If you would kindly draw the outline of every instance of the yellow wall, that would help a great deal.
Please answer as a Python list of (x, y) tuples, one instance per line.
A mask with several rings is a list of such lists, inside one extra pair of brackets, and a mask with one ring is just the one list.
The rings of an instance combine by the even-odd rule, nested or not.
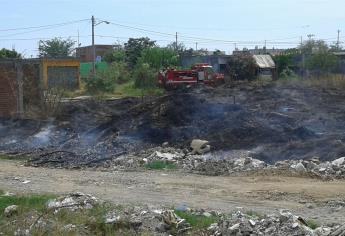
[[(44, 88), (47, 89), (48, 87), (48, 67), (78, 67), (78, 71), (80, 71), (80, 61), (75, 59), (43, 59), (42, 62), (42, 76)], [(80, 84), (80, 77), (79, 75), (77, 79), (78, 81), (78, 87)]]

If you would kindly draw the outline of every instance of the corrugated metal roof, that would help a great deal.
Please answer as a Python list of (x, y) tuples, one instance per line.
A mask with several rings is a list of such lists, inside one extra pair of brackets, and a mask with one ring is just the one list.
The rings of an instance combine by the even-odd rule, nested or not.
[(264, 69), (275, 68), (275, 64), (271, 56), (269, 55), (254, 55), (253, 57), (256, 63), (259, 68)]

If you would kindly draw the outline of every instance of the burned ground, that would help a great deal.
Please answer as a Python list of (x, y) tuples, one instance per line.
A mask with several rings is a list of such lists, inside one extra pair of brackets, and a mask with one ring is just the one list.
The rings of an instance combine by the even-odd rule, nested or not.
[(345, 94), (342, 90), (328, 90), (317, 88), (308, 88), (273, 84), (257, 86), (253, 84), (240, 84), (233, 87), (205, 88), (198, 88), (191, 91), (172, 92), (162, 97), (146, 99), (143, 103), (141, 99), (131, 98), (102, 101), (94, 100), (77, 100), (65, 102), (63, 113), (54, 119), (41, 121), (33, 120), (0, 120), (0, 151), (15, 153), (27, 153), (32, 152), (40, 154), (42, 158), (54, 157), (53, 162), (65, 167), (65, 162), (72, 162), (74, 167), (95, 162), (99, 163), (114, 158), (123, 153), (131, 153), (160, 145), (166, 141), (173, 147), (188, 148), (190, 141), (195, 138), (209, 140), (213, 150), (231, 151), (239, 149), (251, 151), (252, 156), (267, 162), (273, 162), (286, 159), (305, 159), (317, 156), (322, 160), (332, 160), (345, 155), (344, 134)]

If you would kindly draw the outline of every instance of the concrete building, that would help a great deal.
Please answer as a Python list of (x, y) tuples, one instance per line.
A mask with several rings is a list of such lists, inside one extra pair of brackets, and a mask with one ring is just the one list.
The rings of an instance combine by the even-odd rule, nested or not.
[(226, 55), (208, 55), (206, 56), (182, 56), (181, 61), (182, 67), (185, 68), (189, 68), (193, 65), (197, 63), (206, 63), (210, 64), (213, 68), (215, 72), (220, 73), (225, 73), (226, 71), (226, 66), (228, 59), (232, 56)]
[(263, 55), (268, 54), (272, 56), (282, 55), (284, 54), (286, 50), (284, 49), (279, 49), (271, 48), (273, 49), (265, 48), (260, 48), (256, 47), (253, 49), (249, 49), (237, 50), (233, 51), (233, 55), (241, 55), (245, 54), (256, 55)]
[[(87, 46), (83, 47), (80, 47), (76, 49), (76, 57), (80, 59), (81, 62), (92, 62), (93, 60), (93, 50), (92, 46)], [(103, 58), (105, 54), (112, 51), (114, 47), (113, 45), (95, 45), (95, 52), (96, 60), (99, 61)]]
[(80, 78), (79, 74), (80, 66), (80, 62), (75, 59), (4, 59), (0, 61), (0, 117), (21, 117), (31, 107), (39, 107), (42, 101), (44, 91), (50, 88), (57, 87), (71, 90), (79, 88)]

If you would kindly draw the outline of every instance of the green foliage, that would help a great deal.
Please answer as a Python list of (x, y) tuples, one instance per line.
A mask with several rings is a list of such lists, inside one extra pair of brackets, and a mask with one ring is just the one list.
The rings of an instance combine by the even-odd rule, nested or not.
[(17, 52), (14, 50), (10, 50), (3, 48), (0, 51), (0, 59), (3, 58), (19, 59), (22, 58), (21, 54)]
[(216, 49), (213, 53), (213, 55), (224, 55), (226, 54), (222, 51), (218, 49)]
[(306, 66), (308, 69), (316, 71), (318, 74), (322, 74), (331, 72), (331, 70), (335, 69), (339, 62), (339, 60), (337, 56), (336, 56), (332, 53), (328, 51), (320, 51), (312, 55), (306, 59)]
[(138, 64), (142, 64), (146, 63), (150, 65), (150, 67), (156, 70), (157, 72), (162, 69), (170, 67), (177, 67), (179, 64), (179, 57), (177, 53), (173, 50), (169, 48), (154, 47), (152, 48), (148, 48), (143, 50), (141, 56), (138, 60)]
[(151, 162), (145, 165), (145, 168), (153, 170), (157, 170), (170, 169), (170, 170), (173, 169), (177, 169), (177, 166), (175, 164), (163, 161), (157, 160), (152, 162)]
[(153, 96), (160, 96), (164, 94), (164, 90), (160, 88), (156, 87), (144, 89), (140, 89), (135, 87), (133, 81), (131, 81), (125, 84), (119, 85), (118, 85), (115, 90), (114, 94), (117, 96), (124, 97), (138, 97), (150, 95)]
[(124, 50), (122, 49), (119, 49), (112, 51), (104, 55), (103, 59), (104, 61), (109, 63), (116, 62), (125, 62), (126, 58), (126, 54)]
[(117, 84), (119, 84), (127, 82), (130, 80), (130, 75), (128, 72), (126, 64), (122, 62), (117, 62), (119, 63), (113, 62), (107, 69), (103, 70), (97, 71), (95, 77), (84, 78), (86, 88), (89, 92), (93, 93), (106, 92), (110, 93), (114, 92), (114, 90)]
[(284, 70), (293, 68), (294, 67), (293, 56), (294, 58), (295, 54), (287, 54), (285, 55), (278, 55), (273, 57), (273, 59), (276, 65), (279, 76)]
[(181, 211), (175, 210), (175, 214), (179, 216), (181, 218), (186, 220), (193, 228), (200, 229), (204, 229), (208, 228), (211, 224), (216, 223), (220, 220), (220, 218), (216, 216), (212, 216), (208, 217), (204, 216), (200, 216), (194, 215), (188, 212)]
[(314, 230), (319, 227), (320, 227), (320, 224), (317, 222), (311, 219), (307, 220), (307, 223), (308, 227)]
[(0, 196), (0, 220), (3, 216), (3, 213), (5, 208), (11, 205), (16, 205), (18, 206), (20, 211), (23, 211), (31, 209), (35, 209), (40, 211), (44, 210), (45, 206), (45, 205), (49, 199), (52, 199), (52, 196), (46, 195), (20, 195), (18, 196)]
[(58, 38), (54, 38), (50, 40), (40, 40), (39, 43), (39, 49), (38, 47), (39, 53), (39, 57), (44, 58), (44, 57), (53, 58), (57, 58), (66, 57), (70, 56), (73, 50), (74, 50), (74, 46), (75, 42), (71, 39), (70, 38), (65, 40)]
[(311, 39), (303, 43), (304, 44), (300, 46), (300, 51), (304, 54), (310, 55), (311, 54), (321, 52), (328, 52), (329, 50), (329, 48), (326, 42), (322, 40), (315, 40)]
[(133, 72), (134, 84), (134, 85), (136, 88), (145, 89), (156, 87), (157, 82), (156, 80), (157, 74), (155, 70), (151, 68), (149, 64), (147, 63), (143, 63), (138, 65), (137, 65)]
[(294, 72), (294, 71), (288, 68), (284, 69), (279, 75), (279, 78), (283, 79), (287, 79), (296, 78), (297, 76)]
[(233, 79), (238, 80), (251, 80), (255, 78), (255, 74), (256, 66), (255, 62), (252, 56), (250, 55), (238, 55), (231, 57), (228, 62), (227, 69), (229, 74)]
[(127, 61), (128, 65), (130, 68), (134, 68), (137, 63), (138, 58), (140, 57), (143, 50), (149, 48), (151, 48), (155, 46), (155, 41), (151, 41), (150, 39), (146, 37), (141, 37), (143, 38), (130, 38), (127, 43), (125, 43), (124, 47)]

